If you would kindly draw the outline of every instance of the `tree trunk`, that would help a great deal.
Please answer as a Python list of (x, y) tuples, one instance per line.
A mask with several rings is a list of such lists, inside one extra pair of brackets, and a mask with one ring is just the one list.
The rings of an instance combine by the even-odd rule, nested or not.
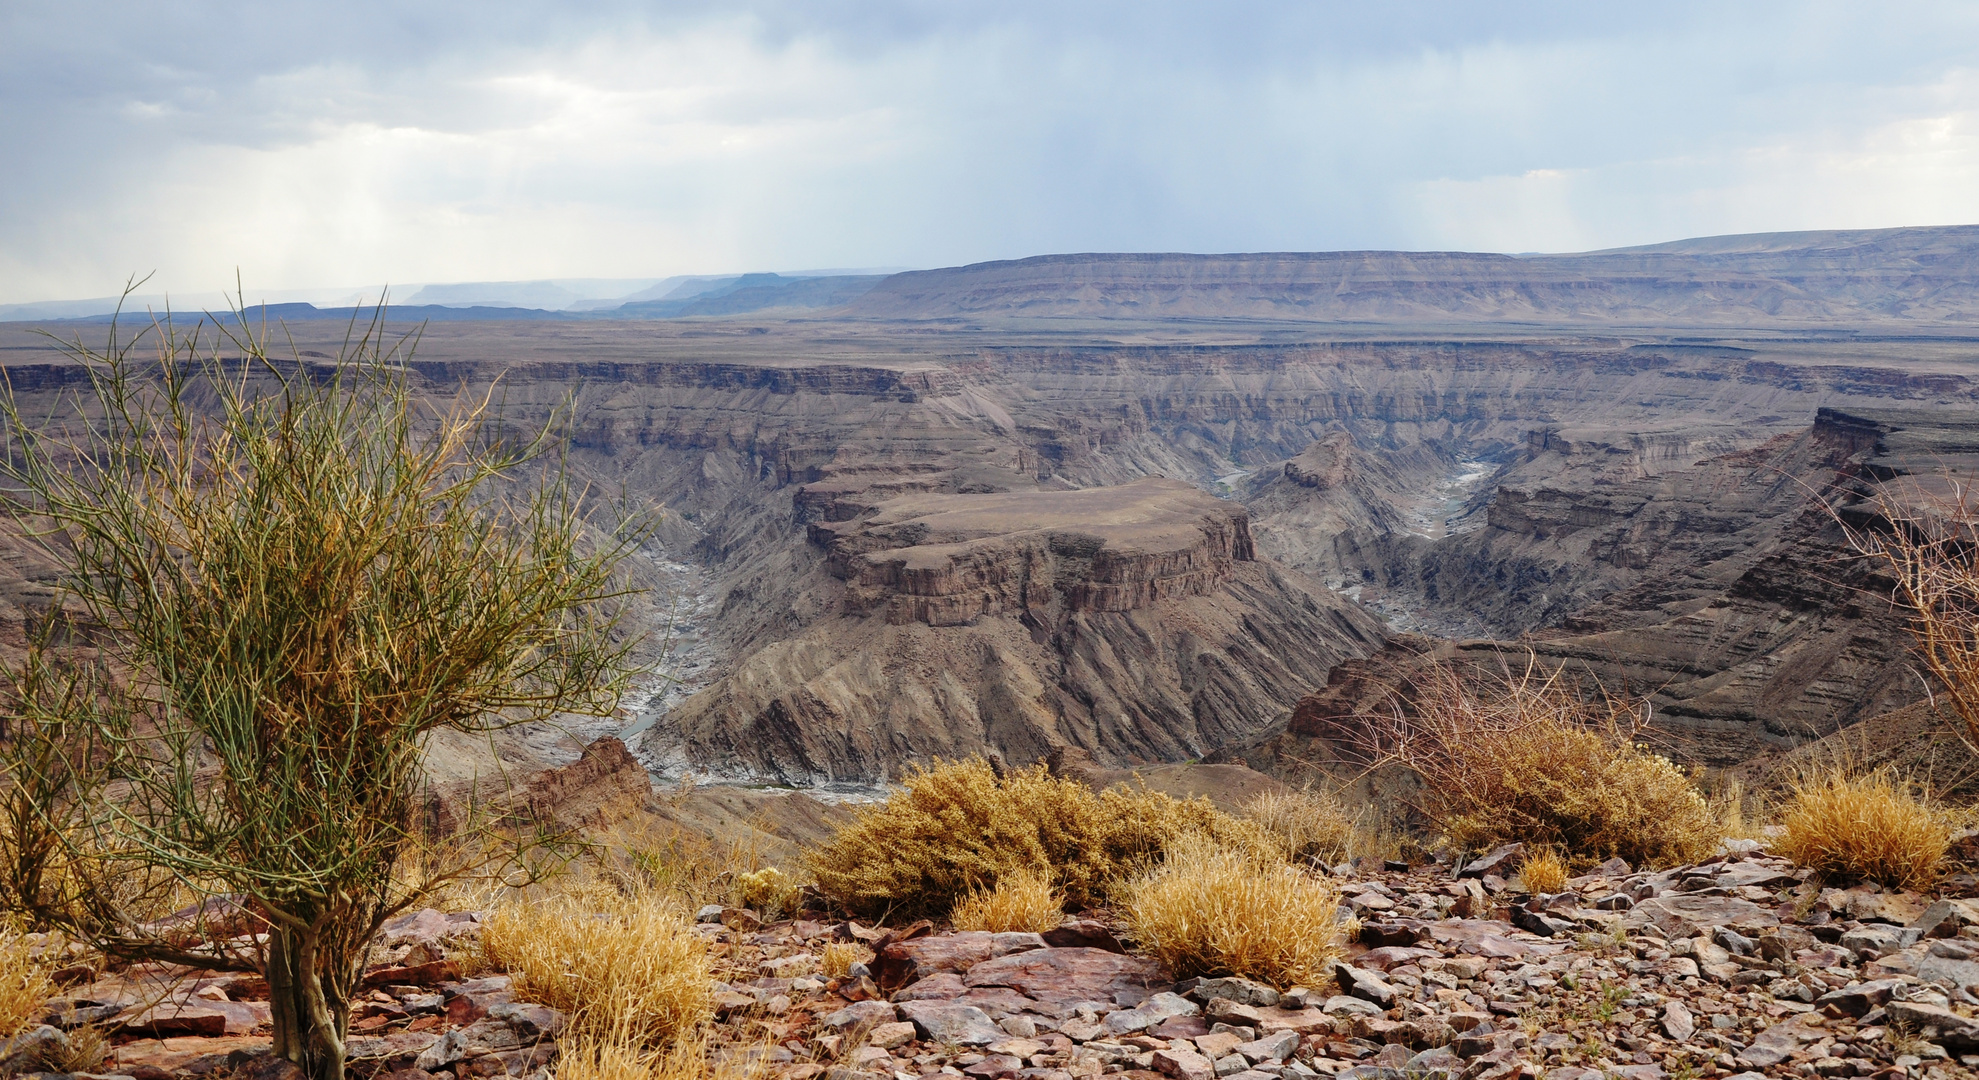
[(320, 932), (276, 926), (270, 928), (267, 972), (273, 1028), (273, 1054), (297, 1065), (309, 1080), (344, 1080), (349, 1008), (336, 973), (350, 966), (319, 955)]

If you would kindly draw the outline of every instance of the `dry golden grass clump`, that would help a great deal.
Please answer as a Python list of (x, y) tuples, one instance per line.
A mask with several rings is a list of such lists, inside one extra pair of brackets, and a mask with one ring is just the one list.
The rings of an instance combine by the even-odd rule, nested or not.
[(872, 950), (860, 942), (829, 942), (823, 946), (820, 963), (821, 972), (827, 979), (848, 977), (850, 966), (855, 963), (869, 963), (874, 957)]
[(37, 1014), (57, 990), (50, 976), (48, 967), (35, 957), (33, 942), (25, 936), (9, 930), (0, 932), (0, 1038), (10, 1037), (20, 1031), (29, 1018)]
[(1796, 784), (1781, 823), (1786, 831), (1773, 846), (1779, 854), (1801, 865), (1835, 876), (1868, 879), (1893, 888), (1918, 888), (1934, 881), (1950, 844), (1952, 828), (1945, 815), (1927, 805), (1893, 774), (1883, 771), (1852, 777), (1838, 769)]
[(1325, 792), (1306, 789), (1294, 792), (1260, 794), (1244, 807), (1244, 816), (1256, 822), (1281, 843), (1287, 859), (1297, 863), (1332, 865), (1345, 860), (1350, 855), (1358, 823), (1339, 798)]
[(706, 945), (692, 933), (689, 915), (675, 900), (653, 894), (625, 895), (603, 888), (573, 887), (538, 900), (513, 901), (491, 912), (482, 944), (489, 960), (511, 974), (518, 998), (548, 1005), (569, 1015), (574, 1034), (611, 1046), (654, 1047), (688, 1034), (712, 1017), (711, 975)]
[(734, 1048), (738, 1051), (712, 1059), (706, 1033), (699, 1037), (677, 1040), (663, 1050), (648, 1049), (622, 1039), (601, 1039), (585, 1035), (560, 1040), (555, 1080), (755, 1080), (769, 1073), (767, 1045)]
[(1520, 879), (1527, 892), (1537, 894), (1551, 894), (1564, 892), (1569, 875), (1567, 866), (1557, 853), (1550, 850), (1543, 850), (1525, 857), (1520, 869)]
[(1028, 868), (1021, 868), (1003, 874), (992, 889), (972, 891), (957, 902), (950, 917), (955, 929), (963, 931), (1016, 932), (1043, 932), (1056, 928), (1063, 919), (1064, 896), (1053, 889), (1048, 877)]
[(975, 759), (915, 770), (885, 803), (867, 809), (811, 856), (820, 891), (848, 910), (868, 918), (941, 917), (970, 891), (994, 888), (1005, 874), (1024, 869), (1056, 880), (1069, 907), (1102, 900), (1110, 883), (1128, 878), (1157, 860), (1169, 842), (1183, 834), (1206, 834), (1240, 851), (1277, 853), (1279, 847), (1259, 825), (1219, 812), (1205, 799), (1181, 800), (1143, 789), (1113, 789), (1099, 794), (1074, 781), (1052, 777), (1042, 765), (999, 775), (987, 762)]
[(1556, 849), (1571, 863), (1592, 863), (1618, 856), (1638, 865), (1688, 862), (1709, 855), (1723, 835), (1712, 810), (1682, 769), (1641, 743), (1647, 723), (1647, 706), (1612, 697), (1589, 699), (1555, 673), (1543, 676), (1533, 670), (1484, 686), (1482, 674), (1439, 665), (1418, 676), (1411, 691), (1398, 696), (1392, 714), (1372, 720), (1372, 740), (1383, 753), (1413, 769), (1423, 782), (1422, 811), (1453, 843), (1479, 849), (1517, 840)]
[(1145, 950), (1178, 977), (1243, 976), (1283, 988), (1294, 984), (1317, 985), (1330, 974), (1330, 963), (1339, 953), (1344, 931), (1337, 918), (1339, 896), (1333, 886), (1279, 860), (1227, 849), (1208, 839), (1187, 838), (1173, 844), (1164, 862), (1125, 889), (1124, 908), (1130, 930)]

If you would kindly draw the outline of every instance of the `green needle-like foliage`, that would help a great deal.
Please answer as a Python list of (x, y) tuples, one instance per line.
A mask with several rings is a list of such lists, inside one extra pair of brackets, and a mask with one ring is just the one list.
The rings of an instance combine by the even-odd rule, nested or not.
[[(13, 780), (3, 898), (44, 924), (61, 927), (118, 955), (264, 973), (271, 987), (276, 1051), (317, 1080), (342, 1077), (349, 1001), (376, 928), (463, 865), (415, 881), (401, 858), (416, 826), (423, 746), (435, 729), (480, 731), (569, 713), (608, 715), (629, 675), (627, 635), (617, 634), (618, 561), (637, 538), (619, 530), (592, 536), (560, 465), (553, 431), (513, 432), (483, 398), (428, 404), (376, 320), (330, 364), (277, 363), (243, 318), (216, 337), (154, 323), (145, 361), (113, 331), (107, 351), (71, 346), (80, 379), (55, 410), (29, 417), (8, 387), (3, 472), (20, 526), (64, 567), (69, 619), (102, 649), (115, 679), (66, 676), (40, 651), (14, 676), (5, 759)], [(162, 881), (203, 901), (195, 930), (150, 923), (131, 901), (133, 882)]]

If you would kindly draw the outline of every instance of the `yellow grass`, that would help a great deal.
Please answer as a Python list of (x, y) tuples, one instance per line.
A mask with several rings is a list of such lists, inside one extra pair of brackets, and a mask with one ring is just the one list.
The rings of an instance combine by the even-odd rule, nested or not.
[(975, 891), (965, 895), (955, 906), (950, 917), (955, 929), (965, 931), (1018, 932), (1043, 932), (1056, 928), (1063, 919), (1064, 897), (1054, 889), (1047, 877), (1027, 868), (1022, 868), (1002, 875), (992, 889)]
[(1261, 794), (1244, 807), (1243, 814), (1257, 823), (1281, 843), (1288, 859), (1298, 863), (1332, 865), (1347, 859), (1354, 844), (1357, 820), (1337, 797), (1324, 792), (1307, 789), (1294, 792)]
[(1852, 777), (1836, 769), (1795, 785), (1781, 823), (1785, 831), (1774, 847), (1779, 854), (1801, 865), (1838, 877), (1863, 878), (1896, 888), (1921, 888), (1935, 879), (1949, 846), (1952, 828), (1946, 817), (1913, 795), (1908, 786), (1887, 771)]
[(1373, 721), (1374, 740), (1385, 753), (1416, 771), (1423, 785), (1422, 810), (1452, 842), (1475, 850), (1517, 840), (1552, 847), (1574, 864), (1588, 864), (1619, 856), (1637, 865), (1688, 862), (1708, 855), (1723, 835), (1715, 815), (1682, 769), (1642, 744), (1648, 712), (1643, 704), (1603, 694), (1586, 696), (1559, 676), (1534, 669), (1501, 678), (1451, 666), (1437, 666), (1418, 675), (1410, 691), (1398, 694), (1392, 714)]
[(1282, 862), (1227, 849), (1210, 840), (1184, 839), (1172, 845), (1164, 864), (1134, 882), (1126, 891), (1124, 907), (1130, 929), (1145, 951), (1179, 977), (1243, 976), (1283, 988), (1295, 984), (1317, 986), (1328, 977), (1343, 937), (1337, 918), (1338, 893), (1330, 884)]
[(831, 942), (824, 945), (820, 963), (821, 972), (827, 978), (845, 978), (849, 973), (849, 969), (853, 963), (869, 963), (874, 957), (872, 950), (858, 942)]
[(711, 972), (705, 945), (692, 933), (689, 916), (676, 900), (653, 894), (620, 895), (606, 890), (574, 888), (539, 899), (514, 901), (491, 912), (482, 943), (489, 960), (511, 973), (518, 998), (547, 1005), (569, 1014), (574, 1033), (605, 1045), (654, 1046), (686, 1035), (712, 1016)]
[(1555, 894), (1565, 890), (1568, 877), (1568, 869), (1564, 861), (1553, 851), (1544, 850), (1525, 857), (1520, 870), (1520, 877), (1526, 891), (1535, 894)]
[(45, 1002), (55, 994), (56, 988), (45, 965), (33, 956), (33, 943), (24, 936), (8, 930), (0, 932), (0, 1038), (10, 1037), (20, 1031), (31, 1017), (38, 1014)]
[(601, 1042), (588, 1036), (563, 1040), (559, 1045), (559, 1054), (555, 1075), (557, 1080), (654, 1080), (658, 1063), (653, 1053), (625, 1041)]
[(1156, 862), (1169, 842), (1182, 834), (1207, 834), (1238, 850), (1276, 853), (1279, 846), (1258, 824), (1219, 812), (1206, 800), (1180, 800), (1141, 788), (1096, 793), (1074, 781), (1052, 777), (1043, 766), (1007, 772), (1002, 778), (983, 760), (968, 760), (915, 770), (885, 803), (866, 809), (811, 856), (820, 891), (843, 907), (867, 919), (941, 917), (971, 890), (994, 888), (1003, 875), (1023, 869), (1055, 880), (1073, 908), (1101, 901), (1110, 887)]
[(762, 1053), (771, 1045), (767, 1037), (754, 1045), (738, 1045), (720, 1062), (711, 1061), (710, 1042), (705, 1031), (697, 1037), (680, 1039), (660, 1050), (649, 1049), (622, 1039), (602, 1039), (591, 1036), (568, 1037), (560, 1041), (555, 1080), (758, 1080), (769, 1073), (767, 1057)]

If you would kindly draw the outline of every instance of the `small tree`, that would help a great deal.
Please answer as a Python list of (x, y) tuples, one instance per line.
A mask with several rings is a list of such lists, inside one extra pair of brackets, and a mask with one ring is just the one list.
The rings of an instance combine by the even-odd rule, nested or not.
[[(485, 397), (432, 407), (413, 389), (400, 345), (385, 343), (378, 318), (329, 364), (275, 363), (260, 335), (237, 313), (235, 326), (206, 335), (154, 322), (147, 362), (113, 328), (105, 351), (66, 346), (82, 377), (47, 414), (28, 417), (10, 385), (0, 406), (16, 522), (63, 567), (69, 625), (100, 648), (109, 677), (55, 664), (41, 648), (12, 677), (3, 740), (11, 790), (1, 807), (6, 903), (118, 956), (264, 974), (270, 986), (275, 1051), (315, 1080), (340, 1080), (344, 1072), (349, 1003), (377, 928), (468, 865), (462, 861), (414, 876), (404, 856), (415, 831), (423, 748), (435, 730), (483, 731), (570, 714), (609, 715), (628, 677), (628, 641), (618, 632), (616, 564), (636, 539), (617, 529), (593, 538), (556, 457), (553, 430), (508, 431)], [(152, 923), (142, 901), (152, 885), (198, 897), (192, 927)]]

